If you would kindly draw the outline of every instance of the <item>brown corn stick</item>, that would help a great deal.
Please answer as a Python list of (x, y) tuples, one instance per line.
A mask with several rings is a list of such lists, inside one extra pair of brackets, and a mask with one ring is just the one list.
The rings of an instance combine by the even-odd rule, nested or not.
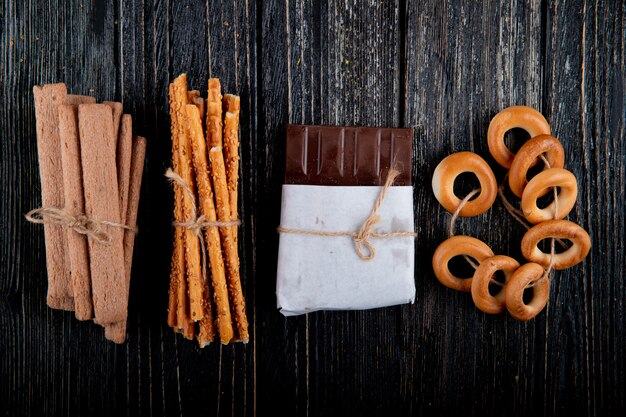
[(198, 108), (201, 121), (201, 126), (205, 125), (204, 119), (205, 121), (206, 110), (206, 106), (205, 101), (202, 97), (198, 97), (193, 99), (192, 103)]
[[(239, 113), (227, 112), (225, 116), (224, 129), (224, 153), (226, 168), (227, 183), (229, 195), (229, 202), (231, 214), (231, 220), (238, 220), (238, 182), (239, 160), (239, 149), (238, 126)], [(238, 226), (233, 226), (233, 236), (236, 246), (238, 246)]]
[(224, 155), (226, 166), (227, 183), (229, 194), (229, 200), (232, 220), (238, 219), (238, 184), (239, 162), (239, 120), (238, 99), (237, 101), (236, 111), (227, 111), (225, 115), (224, 130)]
[(195, 104), (199, 111), (200, 116), (201, 120), (202, 131), (205, 132), (206, 130), (206, 102), (202, 97), (198, 97), (193, 100), (193, 104)]
[(75, 302), (73, 297), (52, 298), (48, 297), (47, 303), (50, 308), (68, 311), (74, 311), (75, 307)]
[[(199, 322), (199, 331), (197, 337), (200, 347), (202, 348), (214, 341), (216, 332), (211, 293), (211, 288), (209, 282), (204, 282), (204, 294), (203, 299), (205, 315)], [(188, 94), (189, 101), (197, 107), (201, 120), (204, 120), (205, 114), (205, 101), (200, 95), (199, 91), (195, 90)], [(200, 132), (201, 136), (204, 128), (204, 122), (200, 123), (201, 128)], [(222, 341), (229, 336), (226, 332), (224, 338), (221, 338)], [(232, 335), (232, 323), (230, 323), (230, 332)], [(211, 268), (213, 271), (213, 260), (211, 260)], [(194, 141), (192, 138), (192, 146), (195, 146)], [(222, 275), (223, 273), (223, 259), (222, 261)], [(205, 149), (205, 162), (206, 160), (206, 147)], [(199, 191), (200, 193), (200, 184), (198, 184)], [(218, 245), (219, 243), (219, 232), (218, 234)], [(204, 137), (202, 136), (202, 141), (204, 141)], [(199, 199), (203, 199), (200, 195)], [(221, 248), (220, 250), (220, 258), (221, 256)]]
[[(203, 282), (203, 303), (204, 317), (199, 322), (197, 338), (201, 348), (204, 347), (214, 340), (216, 332), (213, 308), (211, 301), (211, 290), (209, 282)], [(202, 115), (202, 118), (204, 114), (204, 99), (200, 95), (200, 91), (194, 90), (188, 92), (188, 101), (194, 104)], [(191, 138), (192, 146), (194, 141)], [(202, 130), (200, 130), (200, 134), (202, 135)], [(199, 184), (197, 188), (201, 188)]]
[(211, 284), (207, 281), (203, 283), (203, 302), (204, 316), (199, 322), (199, 331), (197, 335), (197, 339), (200, 346), (202, 348), (206, 346), (215, 340), (216, 332), (217, 334), (215, 323), (215, 314), (213, 310)]
[(200, 96), (200, 91), (198, 90), (188, 90), (187, 94), (187, 98), (189, 103), (193, 103), (194, 99), (199, 98)]
[[(238, 185), (239, 163), (239, 148), (240, 144), (239, 137), (239, 123), (240, 101), (240, 97), (227, 93), (224, 97), (224, 101), (226, 112), (224, 120), (224, 133), (223, 137), (224, 145), (224, 154), (229, 195), (229, 200), (231, 212), (231, 217), (234, 221), (238, 219)], [(235, 242), (237, 242), (237, 228), (234, 228), (235, 238)]]
[[(170, 281), (170, 296), (168, 316), (168, 323), (180, 332), (189, 320), (187, 301), (187, 296), (185, 252), (185, 230), (177, 226), (174, 230), (174, 245), (172, 257)], [(170, 86), (170, 103), (172, 146), (172, 162), (174, 169), (177, 173), (180, 168), (178, 149), (178, 142), (174, 139), (178, 130), (178, 120), (175, 116), (172, 103), (173, 91), (173, 83)], [(174, 219), (178, 222), (183, 221), (184, 217), (183, 204), (183, 191), (179, 186), (174, 186)]]
[(184, 326), (181, 330), (182, 335), (187, 339), (189, 340), (193, 340), (195, 335), (195, 322), (192, 320), (190, 320), (186, 322)]
[(192, 91), (188, 91), (188, 103), (196, 105), (200, 111), (201, 117), (204, 121), (205, 114), (205, 101), (201, 96), (199, 90), (190, 90)]
[[(61, 150), (63, 173), (63, 185), (65, 208), (73, 215), (83, 215), (85, 211), (80, 143), (78, 128), (78, 105), (60, 105), (58, 109), (59, 115), (59, 133), (61, 141)], [(78, 320), (88, 320), (93, 318), (93, 310), (88, 245), (87, 237), (71, 228), (66, 229), (70, 270), (75, 306), (75, 315)]]
[[(233, 330), (223, 258), (218, 227), (208, 227), (204, 231), (209, 259), (212, 279), (213, 297), (216, 307), (217, 323), (220, 340), (223, 344), (227, 344), (233, 337)], [(192, 144), (193, 161), (197, 180), (199, 199), (199, 206), (201, 214), (205, 216), (207, 221), (213, 222), (218, 220), (215, 209), (207, 159), (206, 146), (199, 111), (194, 105), (186, 105), (188, 121), (188, 131)], [(199, 337), (207, 336), (210, 342), (211, 323), (201, 323)], [(206, 340), (199, 340), (202, 348)], [(211, 300), (209, 297), (207, 301), (209, 305)]]
[(168, 295), (168, 309), (167, 322), (168, 326), (173, 327), (177, 327), (177, 299), (178, 279), (174, 266), (175, 255), (173, 252), (171, 267), (172, 269), (170, 273), (170, 281)]
[[(127, 213), (125, 217), (125, 222), (130, 226), (136, 227), (142, 178), (146, 151), (146, 138), (136, 135), (132, 141), (132, 158), (129, 176), (130, 180), (128, 196), (128, 200)], [(124, 236), (124, 261), (126, 276), (126, 291), (129, 292), (135, 238), (136, 234), (132, 231), (126, 230)], [(123, 343), (126, 338), (126, 320), (105, 327), (105, 337), (110, 340), (116, 343)]]
[[(116, 163), (116, 138), (113, 133), (113, 123), (111, 107), (101, 104), (81, 104), (78, 109), (79, 119), (79, 130), (85, 199), (85, 211), (88, 218), (120, 223), (120, 210)], [(124, 320), (127, 314), (128, 294), (125, 290), (124, 248), (123, 244), (124, 228), (102, 225), (103, 229), (111, 235), (110, 244), (102, 244), (91, 238), (89, 240), (90, 265), (95, 321), (103, 325)]]
[[(170, 277), (169, 297), (168, 308), (168, 318), (167, 322), (170, 327), (178, 328), (179, 307), (178, 302), (178, 293), (181, 280), (185, 280), (184, 253), (184, 234), (182, 229), (176, 228), (174, 231), (174, 245), (172, 257)], [(175, 207), (178, 205), (175, 198)]]
[[(34, 96), (38, 154), (42, 195), (42, 207), (57, 208), (64, 208), (64, 203), (62, 163), (60, 140), (58, 125), (58, 106), (65, 103), (67, 96), (67, 90), (64, 84), (50, 84), (42, 86), (34, 86), (33, 90)], [(44, 235), (46, 251), (46, 263), (48, 278), (48, 284), (47, 303), (49, 307), (66, 310), (73, 310), (74, 306), (72, 285), (69, 266), (69, 257), (66, 250), (67, 246), (67, 236), (61, 225), (51, 224), (44, 224)]]
[(76, 95), (68, 94), (64, 102), (64, 104), (72, 105), (89, 104), (96, 103), (96, 101), (95, 97), (88, 96), (84, 95)]
[(117, 141), (116, 156), (117, 166), (118, 186), (120, 198), (120, 211), (123, 224), (127, 224), (126, 219), (128, 210), (129, 198), (129, 191), (131, 176), (130, 176), (133, 154), (132, 119), (132, 115), (124, 114), (121, 121), (121, 125)]
[[(186, 118), (184, 107), (187, 103), (187, 90), (186, 75), (182, 73), (170, 86), (170, 111), (172, 122), (172, 131), (173, 151), (177, 153), (178, 160), (175, 159), (174, 169), (187, 184), (191, 191), (195, 196), (195, 183), (191, 161), (192, 155), (191, 144), (186, 132)], [(197, 321), (203, 318), (203, 281), (201, 263), (200, 243), (198, 237), (193, 230), (184, 229), (185, 241), (185, 256), (191, 319)], [(176, 221), (187, 221), (192, 218), (194, 207), (194, 202), (192, 198), (187, 192), (182, 192), (182, 199), (183, 218)]]
[[(120, 202), (120, 215), (122, 224), (128, 224), (127, 217), (130, 182), (131, 167), (133, 155), (132, 122), (132, 117), (125, 113), (121, 118), (121, 123), (119, 123), (119, 115), (117, 124), (121, 125), (118, 133), (116, 149), (116, 155), (118, 186)], [(126, 335), (126, 323), (127, 317), (121, 322), (115, 323), (105, 326), (105, 338), (119, 344), (124, 342)], [(115, 112), (122, 110), (121, 103), (106, 102), (112, 108), (113, 114), (113, 123), (116, 124), (116, 117)], [(127, 280), (130, 281), (130, 268), (132, 263), (127, 263), (125, 258), (125, 264)], [(127, 256), (126, 237), (131, 231), (125, 231), (124, 238), (124, 255)], [(145, 157), (145, 143), (144, 146), (144, 152), (142, 157)], [(132, 260), (132, 248), (131, 250), (131, 262)]]
[(210, 78), (208, 84), (208, 96), (206, 102), (206, 141), (210, 147), (218, 146), (222, 147), (222, 102), (221, 87), (219, 79), (215, 78)]
[[(245, 310), (245, 302), (242, 291), (239, 268), (239, 260), (237, 246), (233, 238), (232, 227), (220, 228), (227, 269), (228, 285), (236, 323), (237, 332), (236, 337), (247, 343), (249, 338), (248, 331), (248, 323)], [(212, 147), (209, 152), (210, 167), (214, 188), (218, 219), (220, 221), (230, 221), (231, 218), (224, 161), (221, 147)]]
[(183, 245), (182, 260), (184, 267), (182, 270), (183, 274), (180, 278), (177, 289), (177, 327), (181, 329), (185, 327), (190, 320), (190, 315), (187, 279), (186, 275), (187, 267), (185, 260), (185, 245), (184, 230), (180, 228), (177, 228), (181, 230), (183, 237)]
[[(188, 320), (188, 316), (186, 316), (186, 279), (185, 250), (185, 234), (183, 228), (177, 227), (174, 230), (174, 241), (171, 266), (169, 295), (168, 312), (168, 325), (176, 329), (182, 329), (184, 325)], [(180, 164), (178, 160), (177, 142), (174, 139), (175, 133), (178, 129), (178, 121), (171, 110), (172, 154), (172, 162), (175, 170), (179, 169)], [(184, 218), (182, 196), (183, 191), (178, 186), (174, 186), (174, 219), (181, 222)], [(172, 87), (170, 84), (170, 97), (172, 94)]]
[(120, 122), (122, 115), (123, 111), (123, 107), (122, 103), (118, 102), (105, 101), (101, 103), (111, 107), (112, 111), (113, 123), (114, 135), (117, 142), (119, 136)]
[(177, 327), (177, 326), (173, 328), (174, 332), (177, 333), (182, 334), (185, 338), (189, 340), (193, 340), (195, 333), (195, 322), (188, 320), (179, 327)]
[[(216, 332), (214, 318), (206, 316), (199, 321), (199, 330), (196, 338), (201, 349), (205, 347), (215, 340)], [(208, 291), (205, 295), (206, 297), (205, 302), (210, 305), (210, 294)], [(204, 287), (209, 289), (209, 283)]]
[(230, 94), (225, 94), (223, 97), (223, 105), (224, 109), (228, 112), (239, 112), (240, 110), (240, 97), (236, 95)]

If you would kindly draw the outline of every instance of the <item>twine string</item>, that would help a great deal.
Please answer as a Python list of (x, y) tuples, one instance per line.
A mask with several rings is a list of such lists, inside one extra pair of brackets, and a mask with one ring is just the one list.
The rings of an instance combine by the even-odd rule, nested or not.
[(174, 187), (180, 187), (187, 195), (190, 200), (191, 212), (189, 218), (185, 221), (175, 221), (172, 223), (174, 227), (180, 227), (192, 231), (199, 241), (201, 248), (201, 254), (202, 274), (204, 283), (208, 282), (207, 264), (206, 243), (202, 231), (210, 227), (225, 227), (240, 226), (241, 220), (227, 221), (208, 221), (204, 215), (198, 215), (195, 195), (187, 182), (178, 174), (172, 168), (167, 168), (165, 175)]
[[(498, 194), (502, 202), (509, 214), (523, 226), (528, 230), (532, 227), (526, 220), (521, 210), (514, 207), (512, 203), (508, 201), (504, 192), (509, 173), (508, 171), (498, 189)], [(557, 241), (563, 248), (567, 249), (568, 245), (561, 239), (552, 237), (550, 240), (550, 261), (542, 277), (528, 284), (526, 288), (531, 288), (539, 284), (545, 280), (551, 280), (551, 272), (553, 271), (554, 267), (556, 252), (556, 245)], [(553, 218), (558, 219), (559, 203), (557, 187), (552, 187), (554, 197), (554, 213)], [(547, 169), (551, 168), (551, 164), (545, 156), (542, 153), (539, 157)]]
[(381, 221), (378, 212), (386, 196), (388, 190), (400, 173), (396, 168), (391, 168), (384, 184), (374, 203), (369, 215), (362, 224), (358, 231), (354, 232), (350, 232), (316, 231), (312, 230), (289, 228), (280, 226), (276, 229), (279, 233), (298, 234), (315, 236), (338, 237), (351, 237), (354, 243), (355, 249), (359, 257), (363, 260), (372, 260), (376, 255), (376, 247), (371, 243), (370, 239), (375, 238), (384, 239), (402, 237), (411, 237), (415, 238), (418, 235), (414, 232), (407, 232), (403, 231), (395, 232), (375, 232), (375, 226)]
[[(455, 223), (458, 218), (463, 207), (469, 202), (472, 197), (481, 191), (479, 188), (473, 190), (464, 197), (460, 202), (450, 219), (449, 228), (449, 237), (454, 236), (454, 229)], [(468, 264), (475, 270), (477, 269), (481, 262), (476, 262), (469, 256), (464, 254), (463, 257)], [(503, 288), (504, 284), (496, 280), (493, 277), (490, 279), (490, 283)]]
[[(457, 220), (463, 207), (470, 201), (472, 197), (481, 191), (480, 188), (471, 190), (460, 202), (450, 219), (449, 226), (449, 237), (454, 236), (454, 227)], [(474, 262), (470, 256), (466, 255), (462, 255), (465, 260), (472, 266), (474, 270), (478, 268), (479, 264)]]
[(91, 218), (83, 214), (74, 215), (69, 211), (64, 208), (41, 207), (30, 211), (25, 216), (26, 220), (35, 224), (55, 224), (70, 228), (76, 232), (86, 236), (101, 244), (108, 245), (112, 243), (112, 234), (102, 226), (117, 227), (136, 234), (138, 230), (136, 226), (131, 226), (116, 222)]
[(449, 227), (449, 237), (454, 236), (454, 226), (456, 221), (459, 216), (462, 209), (470, 200), (473, 196), (480, 192), (480, 188), (478, 188), (473, 190), (462, 199), (457, 207), (450, 220)]

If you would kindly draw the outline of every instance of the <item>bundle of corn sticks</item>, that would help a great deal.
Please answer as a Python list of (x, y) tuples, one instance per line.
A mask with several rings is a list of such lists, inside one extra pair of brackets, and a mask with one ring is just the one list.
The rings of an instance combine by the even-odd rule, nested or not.
[(218, 338), (222, 344), (238, 341), (245, 343), (250, 339), (240, 276), (237, 229), (238, 215), (239, 129), (240, 97), (228, 94), (222, 96), (220, 81), (215, 78), (209, 79), (207, 99), (202, 98), (198, 90), (188, 91), (186, 74), (182, 74), (169, 85), (173, 174), (177, 179), (174, 183), (174, 239), (169, 293), (168, 324), (190, 341), (196, 338), (201, 348)]
[(104, 327), (106, 339), (122, 344), (126, 339), (130, 280), (140, 193), (146, 150), (146, 138), (133, 135), (131, 114), (124, 114), (122, 103), (106, 101), (98, 105), (94, 97), (68, 94), (66, 86), (61, 83), (33, 87), (43, 207), (32, 211), (26, 216), (29, 221), (44, 225), (48, 279), (47, 303), (50, 308), (74, 311), (78, 320), (91, 320)]

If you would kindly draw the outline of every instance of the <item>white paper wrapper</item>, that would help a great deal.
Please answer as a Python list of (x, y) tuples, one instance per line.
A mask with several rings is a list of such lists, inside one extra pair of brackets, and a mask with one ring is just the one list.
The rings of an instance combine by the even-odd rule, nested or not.
[[(363, 260), (357, 255), (352, 237), (334, 237), (281, 233), (280, 238), (277, 277), (277, 305), (283, 315), (290, 316), (321, 310), (361, 310), (413, 302), (415, 295), (414, 270), (414, 237), (399, 237), (369, 240), (376, 247), (376, 257), (371, 260)], [(282, 197), (281, 226), (287, 228), (332, 232), (357, 231), (368, 216), (381, 189), (375, 186), (340, 186), (284, 185)], [(379, 210), (380, 220), (376, 227), (377, 232), (414, 231), (413, 190), (411, 186), (389, 187), (385, 200)]]

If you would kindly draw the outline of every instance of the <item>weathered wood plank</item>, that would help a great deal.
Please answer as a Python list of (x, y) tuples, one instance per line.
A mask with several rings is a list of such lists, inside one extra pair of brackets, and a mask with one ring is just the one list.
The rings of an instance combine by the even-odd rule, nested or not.
[(256, 409), (260, 414), (264, 410), (270, 410), (279, 405), (284, 413), (293, 415), (305, 413), (307, 389), (306, 370), (306, 319), (285, 320), (276, 312), (275, 291), (275, 278), (278, 236), (275, 231), (280, 211), (280, 187), (282, 175), (284, 126), (289, 117), (289, 78), (288, 44), (291, 32), (288, 3), (277, 1), (264, 2), (260, 15), (257, 44), (258, 50), (258, 123), (259, 133), (255, 167), (255, 194), (254, 209), (257, 217), (253, 229), (255, 248), (254, 260), (255, 272), (254, 306), (255, 312), (255, 389)]
[(624, 140), (624, 4), (617, 1), (600, 1), (593, 3), (579, 4), (557, 3), (549, 5), (547, 13), (545, 70), (546, 84), (544, 92), (545, 110), (555, 134), (562, 142), (566, 152), (566, 167), (576, 175), (579, 188), (578, 204), (568, 217), (589, 231), (593, 245), (589, 256), (583, 265), (560, 272), (557, 276), (549, 312), (550, 321), (546, 331), (544, 386), (546, 397), (543, 413), (548, 415), (572, 413), (592, 415), (610, 414), (611, 410), (623, 410), (625, 405), (624, 355), (626, 319), (626, 288), (624, 281), (626, 258), (620, 246), (625, 234), (623, 193), (626, 144)]

